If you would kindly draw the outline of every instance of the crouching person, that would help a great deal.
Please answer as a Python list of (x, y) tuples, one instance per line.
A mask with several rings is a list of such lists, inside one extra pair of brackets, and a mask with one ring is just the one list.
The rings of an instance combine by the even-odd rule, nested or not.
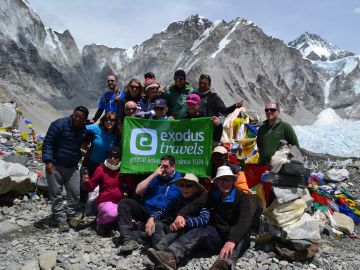
[(123, 255), (141, 247), (140, 243), (146, 241), (145, 230), (143, 226), (147, 221), (152, 213), (167, 207), (170, 202), (180, 196), (180, 190), (175, 184), (176, 180), (181, 177), (180, 173), (175, 170), (175, 158), (169, 155), (165, 155), (160, 160), (160, 164), (154, 173), (138, 184), (135, 194), (143, 198), (139, 201), (132, 199), (125, 199), (120, 201), (118, 207), (119, 216), (118, 219), (118, 224), (123, 243), (119, 250)]
[(96, 200), (98, 214), (96, 220), (97, 225), (96, 230), (99, 235), (108, 235), (111, 231), (110, 225), (117, 220), (118, 214), (118, 203), (121, 199), (130, 195), (134, 192), (136, 186), (134, 182), (120, 173), (119, 169), (120, 165), (121, 152), (119, 146), (112, 146), (109, 151), (107, 158), (104, 163), (98, 166), (95, 171), (93, 177), (89, 180), (84, 179), (84, 187), (86, 191), (91, 192), (99, 185), (99, 195)]
[[(250, 231), (252, 222), (251, 201), (249, 196), (241, 191), (237, 190), (233, 185), (237, 178), (228, 166), (222, 166), (218, 168), (216, 177), (214, 178), (215, 186), (211, 193), (203, 193), (200, 197), (184, 207), (179, 211), (175, 222), (175, 226), (180, 226), (186, 217), (198, 212), (204, 208), (209, 209), (211, 214), (210, 225), (214, 225), (202, 229), (202, 234), (196, 235), (192, 235), (193, 239), (181, 248), (184, 249), (184, 255), (195, 247), (201, 245), (207, 248), (216, 249), (220, 256), (210, 269), (228, 269), (236, 263), (238, 257), (243, 255), (249, 245)], [(156, 253), (167, 269), (175, 269), (175, 267), (168, 267), (165, 256)], [(182, 258), (177, 256), (175, 261), (179, 262)]]
[[(193, 174), (189, 173), (176, 181), (176, 185), (180, 187), (181, 196), (170, 203), (169, 206), (161, 210), (154, 212), (150, 217), (145, 227), (147, 235), (151, 236), (154, 248), (159, 251), (170, 251), (169, 255), (178, 254), (178, 257), (183, 257), (183, 248), (180, 248), (187, 242), (193, 240), (190, 231), (196, 228), (202, 228), (207, 225), (210, 217), (210, 212), (205, 208), (201, 209), (199, 212), (185, 218), (182, 223), (176, 223), (174, 222), (178, 212), (183, 207), (201, 196), (205, 189), (199, 182), (198, 178)], [(157, 263), (155, 250), (149, 248), (150, 258)], [(175, 256), (173, 256), (173, 262), (176, 263)]]

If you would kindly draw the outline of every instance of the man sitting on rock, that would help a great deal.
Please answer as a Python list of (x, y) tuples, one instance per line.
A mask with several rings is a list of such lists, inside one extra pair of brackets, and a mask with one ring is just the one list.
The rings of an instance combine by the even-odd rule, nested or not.
[(137, 237), (138, 233), (139, 223), (145, 223), (152, 213), (164, 209), (174, 199), (178, 198), (180, 195), (180, 190), (175, 184), (176, 180), (181, 177), (180, 173), (175, 170), (175, 158), (169, 155), (165, 155), (160, 160), (160, 164), (156, 171), (139, 183), (135, 191), (138, 196), (142, 197), (141, 201), (142, 203), (133, 199), (124, 199), (119, 202), (118, 211), (118, 223), (123, 243), (119, 253), (127, 254), (133, 250), (140, 248)]
[[(82, 106), (77, 106), (70, 117), (61, 118), (51, 123), (44, 140), (42, 148), (42, 159), (46, 164), (46, 176), (48, 184), (49, 195), (52, 203), (52, 212), (55, 219), (57, 221), (59, 230), (63, 232), (69, 231), (69, 225), (74, 228), (79, 224), (80, 219), (75, 217), (77, 213), (80, 196), (80, 175), (78, 165), (80, 159), (82, 155), (80, 149), (84, 140), (86, 131), (85, 126), (89, 112), (88, 109)], [(63, 205), (62, 192), (64, 186), (67, 194), (67, 206)], [(69, 218), (69, 224), (67, 221)]]
[[(200, 196), (206, 189), (199, 183), (199, 179), (192, 173), (188, 173), (184, 177), (177, 180), (176, 185), (180, 187), (181, 195), (180, 197), (172, 201), (167, 207), (152, 214), (148, 220), (145, 227), (145, 231), (148, 236), (151, 236), (153, 245), (158, 251), (169, 250), (175, 253), (182, 253), (182, 248), (183, 244), (188, 241), (191, 241), (192, 237), (188, 232), (193, 229), (205, 227), (208, 223), (210, 216), (210, 212), (205, 208), (201, 209), (200, 212), (192, 216), (188, 216), (185, 220), (185, 222), (178, 226), (174, 222), (176, 216), (180, 209), (193, 201)], [(156, 253), (152, 252), (153, 258), (156, 257)]]
[(186, 253), (188, 253), (196, 247), (206, 245), (206, 250), (215, 250), (220, 251), (219, 257), (210, 269), (229, 269), (231, 265), (235, 265), (237, 258), (243, 254), (248, 247), (249, 243), (250, 230), (252, 222), (252, 210), (251, 201), (248, 195), (236, 189), (232, 184), (237, 178), (228, 166), (223, 166), (218, 168), (217, 175), (214, 179), (216, 187), (211, 193), (204, 193), (200, 197), (184, 207), (178, 213), (178, 215), (174, 222), (174, 226), (182, 226), (188, 216), (192, 216), (205, 208), (209, 209), (211, 214), (210, 225), (214, 225), (205, 228), (201, 228), (201, 233), (193, 234), (191, 240), (181, 245), (181, 253), (176, 253), (171, 250), (161, 251), (150, 251), (150, 258), (155, 257), (160, 264), (167, 269), (176, 269), (176, 264), (180, 263)]

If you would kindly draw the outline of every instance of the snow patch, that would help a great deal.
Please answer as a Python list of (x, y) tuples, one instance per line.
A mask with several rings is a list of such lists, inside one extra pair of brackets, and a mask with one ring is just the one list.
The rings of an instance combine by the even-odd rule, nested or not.
[(133, 59), (134, 55), (134, 51), (135, 53), (134, 48), (133, 46), (132, 48), (130, 48), (126, 49), (125, 53), (126, 57), (130, 60)]
[(194, 54), (197, 54), (198, 52), (197, 48), (209, 37), (211, 32), (223, 21), (220, 20), (216, 20), (211, 27), (207, 28), (199, 38), (193, 44), (192, 48), (189, 50), (192, 52), (194, 52)]
[(329, 108), (321, 112), (318, 116), (318, 120), (313, 125), (305, 126), (293, 126), (296, 133), (301, 147), (313, 152), (320, 153), (325, 153), (338, 156), (351, 157), (360, 157), (360, 135), (360, 121), (352, 122), (341, 119), (333, 110)]
[(325, 104), (326, 106), (329, 102), (329, 96), (331, 83), (334, 79), (335, 78), (331, 78), (327, 81), (326, 81), (324, 89)]
[(210, 57), (211, 58), (215, 58), (219, 52), (225, 48), (228, 43), (230, 43), (231, 39), (230, 40), (230, 35), (235, 31), (237, 26), (241, 23), (241, 21), (237, 21), (236, 23), (228, 33), (220, 42), (218, 46), (218, 50), (213, 53)]
[(353, 90), (356, 95), (359, 95), (360, 93), (360, 80), (358, 80), (354, 82)]

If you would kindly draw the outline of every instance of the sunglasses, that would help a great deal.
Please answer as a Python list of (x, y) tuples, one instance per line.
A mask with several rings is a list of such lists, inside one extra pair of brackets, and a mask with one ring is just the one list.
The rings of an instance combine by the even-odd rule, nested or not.
[(141, 87), (137, 86), (130, 85), (130, 88), (133, 89), (139, 89)]
[(135, 111), (139, 108), (135, 107), (130, 107), (128, 108), (124, 109), (127, 111)]
[(211, 79), (210, 75), (202, 74), (201, 73), (200, 78), (204, 78)]
[(120, 156), (117, 154), (110, 154), (108, 157), (108, 159), (120, 159)]
[(157, 87), (151, 87), (147, 89), (150, 90), (155, 90), (156, 91), (160, 89)]
[(194, 185), (190, 183), (183, 183), (179, 185), (181, 188), (189, 188), (187, 189), (194, 187)]
[(108, 83), (113, 82), (115, 82), (115, 80), (107, 80)]
[(104, 122), (111, 123), (115, 123), (115, 119), (108, 119)]
[(274, 108), (268, 108), (270, 109), (265, 109), (265, 113), (271, 112), (275, 112), (278, 110)]
[(161, 167), (164, 169), (168, 169), (169, 165), (158, 164), (160, 165), (158, 166)]
[(185, 80), (185, 77), (174, 77), (175, 82), (177, 80)]
[(154, 110), (164, 110), (166, 108), (162, 107), (154, 107)]

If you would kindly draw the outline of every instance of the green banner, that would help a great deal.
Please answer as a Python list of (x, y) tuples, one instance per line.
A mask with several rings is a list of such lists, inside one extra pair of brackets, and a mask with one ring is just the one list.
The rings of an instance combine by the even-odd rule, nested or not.
[(176, 161), (176, 170), (182, 173), (193, 173), (199, 177), (204, 177), (210, 175), (211, 161), (213, 125), (210, 118), (185, 119), (181, 120), (151, 120), (132, 117), (125, 117), (122, 134), (122, 152), (121, 173), (150, 173), (154, 171), (160, 163), (160, 158), (165, 155), (171, 155), (175, 157)]

